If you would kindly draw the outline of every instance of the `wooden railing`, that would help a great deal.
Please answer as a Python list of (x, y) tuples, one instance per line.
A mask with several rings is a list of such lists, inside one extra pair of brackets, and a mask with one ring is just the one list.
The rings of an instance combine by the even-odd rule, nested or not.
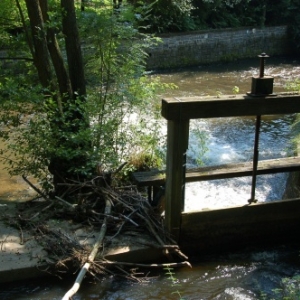
[[(170, 98), (166, 98), (162, 100), (162, 115), (167, 121), (167, 152), (166, 173), (165, 184), (166, 182), (165, 199), (166, 203), (165, 210), (165, 220), (168, 230), (172, 233), (175, 238), (179, 238), (181, 223), (181, 216), (184, 206), (184, 198), (185, 184), (187, 176), (186, 169), (186, 152), (188, 147), (189, 131), (189, 119), (230, 117), (287, 114), (300, 113), (300, 93), (281, 93), (281, 94), (263, 97), (259, 96), (238, 95), (230, 96), (208, 97)], [(286, 159), (280, 160), (276, 162), (276, 168), (280, 168), (284, 172), (300, 170), (299, 160), (293, 162), (293, 170), (286, 166)], [(264, 167), (263, 174), (274, 173), (274, 166)], [(201, 169), (197, 170), (199, 179), (201, 178)], [(231, 174), (231, 177), (238, 177), (238, 174)], [(234, 170), (228, 170), (227, 176), (230, 176), (230, 172)], [(243, 171), (250, 172), (249, 167)], [(251, 175), (245, 173), (241, 176)]]

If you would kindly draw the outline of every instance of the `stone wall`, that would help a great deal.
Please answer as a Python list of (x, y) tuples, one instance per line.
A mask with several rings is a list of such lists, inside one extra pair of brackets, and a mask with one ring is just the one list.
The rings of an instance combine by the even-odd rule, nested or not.
[(253, 28), (246, 28), (202, 31), (173, 35), (161, 35), (162, 42), (148, 51), (149, 56), (147, 69), (158, 69), (193, 66), (222, 61), (231, 61), (235, 59), (254, 57), (265, 51), (269, 55), (287, 55), (292, 53), (288, 37), (287, 26), (275, 26), (277, 27)]

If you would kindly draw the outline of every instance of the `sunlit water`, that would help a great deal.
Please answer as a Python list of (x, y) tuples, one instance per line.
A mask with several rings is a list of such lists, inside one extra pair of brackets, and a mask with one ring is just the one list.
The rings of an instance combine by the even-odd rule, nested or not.
[[(201, 159), (204, 165), (215, 165), (248, 161), (252, 161), (255, 129), (255, 116), (247, 118), (223, 118), (204, 120), (192, 120), (189, 143), (188, 158), (188, 167), (195, 167), (200, 154), (198, 133), (203, 132), (208, 151)], [(174, 91), (165, 96), (187, 97), (201, 95), (232, 94), (233, 87), (237, 86), (241, 94), (251, 90), (251, 78), (258, 75), (258, 58), (245, 61), (238, 61), (234, 63), (228, 63), (185, 70), (179, 70), (175, 73), (159, 74), (161, 81), (168, 83), (175, 82), (179, 89)], [(185, 196), (185, 211), (221, 208), (247, 204), (251, 194), (251, 177), (242, 177), (238, 178), (191, 183), (186, 185)], [(263, 116), (260, 132), (259, 155), (259, 160), (284, 157), (293, 155), (291, 141), (290, 125), (295, 117), (288, 115), (283, 116)], [(300, 67), (297, 61), (283, 58), (266, 59), (265, 75), (272, 75), (274, 79), (274, 92), (282, 92), (287, 82), (293, 78), (300, 78)], [(255, 195), (259, 202), (269, 201), (282, 199), (285, 188), (287, 174), (257, 176)]]
[[(255, 127), (255, 118), (226, 118), (216, 120), (200, 121), (198, 127), (202, 128), (206, 134), (208, 151), (202, 159), (205, 165), (215, 165), (240, 162), (252, 161), (253, 157), (253, 151)], [(220, 208), (246, 204), (251, 194), (251, 177), (241, 177), (237, 178), (190, 183), (186, 185), (186, 211), (195, 210)], [(288, 115), (289, 116), (271, 117), (266, 117), (262, 119), (260, 134), (259, 155), (259, 160), (284, 157), (292, 154), (290, 126), (294, 116)], [(257, 176), (256, 197), (260, 202), (276, 200), (281, 199), (285, 188), (287, 174), (268, 175)], [(197, 146), (197, 135), (191, 134), (189, 145), (188, 158), (188, 166), (193, 167), (199, 150)]]
[[(248, 249), (242, 252), (212, 256), (205, 256), (190, 258), (194, 269), (186, 269), (174, 270), (177, 284), (173, 286), (162, 271), (150, 271), (147, 282), (141, 283), (136, 283), (116, 277), (106, 278), (97, 283), (85, 280), (74, 300), (98, 299), (112, 300), (169, 299), (179, 299), (178, 294), (173, 292), (179, 291), (184, 299), (209, 299), (232, 300), (263, 299), (263, 293), (270, 299), (276, 296), (274, 289), (282, 287), (281, 282), (283, 278), (290, 278), (300, 273), (299, 245), (293, 246), (289, 245), (270, 249)], [(250, 90), (252, 76), (257, 74), (258, 59), (178, 71), (160, 75), (162, 82), (175, 82), (180, 88), (167, 95), (177, 96), (212, 95), (218, 90), (224, 94), (231, 93), (233, 86), (239, 86), (241, 94)], [(197, 120), (191, 127), (196, 127), (206, 134), (208, 151), (203, 158), (204, 163), (208, 165), (252, 160), (253, 152), (255, 117), (250, 118), (232, 118), (213, 120)], [(202, 183), (188, 184), (186, 191), (186, 210), (195, 210), (246, 204), (250, 196), (251, 178), (238, 178), (224, 181), (220, 180)], [(0, 300), (16, 300), (20, 299), (45, 300), (61, 299), (67, 290), (72, 286), (74, 278), (68, 281), (47, 280), (43, 279), (0, 285)], [(293, 116), (263, 117), (260, 138), (260, 159), (283, 157), (290, 154), (290, 126)], [(299, 62), (288, 59), (281, 58), (267, 60), (266, 73), (275, 76), (275, 92), (282, 91), (285, 81), (292, 77), (299, 76), (300, 72)], [(257, 189), (256, 195), (259, 201), (270, 201), (281, 198), (285, 182), (285, 175), (258, 176)], [(192, 130), (189, 146), (188, 164), (193, 167), (198, 156), (199, 145), (198, 141)], [(284, 299), (280, 295), (276, 299)]]

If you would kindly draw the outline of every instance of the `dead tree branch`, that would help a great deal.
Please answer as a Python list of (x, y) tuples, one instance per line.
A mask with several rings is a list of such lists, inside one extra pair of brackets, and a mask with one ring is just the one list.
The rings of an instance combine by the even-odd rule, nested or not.
[[(96, 256), (105, 236), (107, 227), (107, 218), (104, 218), (99, 235), (87, 260), (87, 261), (82, 268), (79, 273), (72, 288), (66, 293), (62, 299), (63, 300), (68, 300), (79, 290), (81, 283), (84, 278), (85, 275), (90, 267)], [(109, 215), (111, 212), (111, 203), (108, 199), (106, 202), (105, 214)]]

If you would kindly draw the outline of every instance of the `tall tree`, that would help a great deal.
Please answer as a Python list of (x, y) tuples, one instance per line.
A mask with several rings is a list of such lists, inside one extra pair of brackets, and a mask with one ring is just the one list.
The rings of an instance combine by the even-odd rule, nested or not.
[(60, 184), (68, 180), (81, 179), (78, 173), (74, 179), (74, 172), (69, 172), (87, 161), (84, 155), (84, 147), (89, 147), (88, 143), (70, 143), (69, 139), (66, 137), (66, 133), (77, 133), (84, 126), (88, 127), (88, 120), (86, 120), (80, 106), (85, 101), (86, 91), (86, 86), (81, 48), (75, 10), (74, 0), (61, 0), (62, 22), (62, 31), (64, 36), (67, 61), (67, 68), (63, 59), (56, 36), (55, 30), (49, 21), (48, 1), (42, 0), (25, 0), (28, 15), (30, 23), (30, 36), (31, 40), (27, 42), (33, 45), (33, 58), (40, 82), (44, 89), (45, 99), (50, 92), (57, 103), (57, 109), (54, 113), (48, 114), (55, 138), (58, 144), (62, 143), (71, 148), (80, 148), (81, 151), (71, 157), (61, 156), (56, 154), (50, 158), (49, 169), (54, 178), (55, 193), (61, 194), (64, 191)]

